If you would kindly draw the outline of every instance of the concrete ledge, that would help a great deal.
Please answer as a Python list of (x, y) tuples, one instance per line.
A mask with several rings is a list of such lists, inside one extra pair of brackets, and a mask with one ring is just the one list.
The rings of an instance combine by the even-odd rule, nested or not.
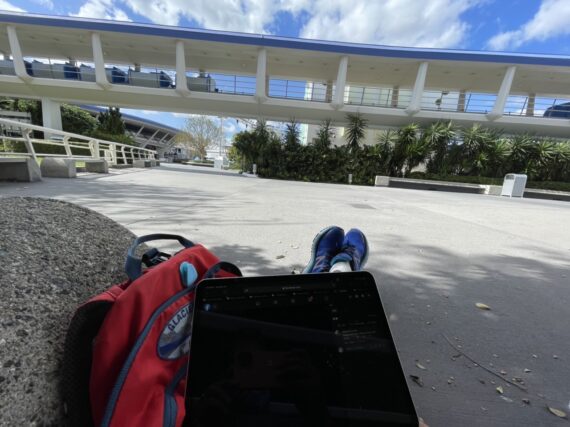
[(108, 173), (109, 169), (108, 162), (105, 160), (86, 160), (85, 162), (85, 166), (86, 172), (101, 173)]
[(156, 167), (157, 165), (157, 161), (155, 160), (149, 160), (151, 168), (152, 167)]
[(65, 178), (75, 178), (77, 175), (77, 171), (75, 163), (76, 161), (75, 159), (63, 158), (53, 158), (47, 157), (42, 160), (41, 166), (41, 170), (42, 176), (46, 177)]
[(486, 189), (484, 185), (455, 182), (435, 181), (413, 179), (401, 178), (389, 178), (389, 187), (426, 190), (439, 191), (454, 192), (478, 194), (485, 194)]
[(149, 160), (139, 159), (135, 159), (137, 160), (133, 160), (133, 167), (138, 168), (146, 168), (151, 167), (151, 161)]
[(385, 186), (385, 187), (389, 186), (390, 182), (390, 177), (386, 176), (376, 176), (375, 179), (375, 186)]
[(160, 161), (158, 160), (154, 161), (156, 162), (156, 166), (160, 166)]
[(554, 191), (550, 190), (532, 189), (526, 189), (524, 193), (524, 198), (545, 199), (549, 200), (570, 201), (570, 192)]
[(120, 169), (133, 168), (133, 165), (131, 164), (114, 164), (110, 165), (110, 168), (116, 169)]
[(39, 166), (35, 160), (31, 158), (0, 158), (0, 180), (10, 181), (29, 182), (40, 181), (42, 177), (42, 173)]
[(502, 191), (502, 186), (492, 185), (485, 185), (485, 193), (483, 194), (495, 196), (500, 196)]

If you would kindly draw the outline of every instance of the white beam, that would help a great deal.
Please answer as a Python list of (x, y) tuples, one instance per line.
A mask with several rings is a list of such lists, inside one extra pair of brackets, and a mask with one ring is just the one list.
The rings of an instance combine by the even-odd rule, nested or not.
[(428, 67), (428, 62), (422, 62), (419, 66), (417, 74), (416, 79), (412, 93), (410, 103), (405, 111), (410, 115), (413, 115), (417, 113), (421, 110), (421, 102), (425, 85), (427, 75)]
[(14, 67), (15, 73), (22, 81), (28, 82), (32, 80), (32, 78), (27, 72), (24, 61), (19, 41), (15, 27), (9, 25), (7, 27), (7, 31), (11, 53), (13, 60)]
[(259, 103), (264, 103), (267, 99), (267, 75), (266, 71), (267, 67), (267, 51), (264, 47), (258, 51), (257, 65), (256, 82), (256, 93), (255, 97)]
[[(56, 130), (62, 130), (61, 104), (52, 100), (48, 98), (41, 98), (42, 112), (42, 122), (44, 127)], [(48, 138), (50, 136), (45, 136)]]
[(95, 69), (96, 83), (103, 88), (107, 89), (111, 87), (106, 75), (104, 58), (100, 36), (98, 33), (92, 33), (92, 37), (93, 60), (95, 65)]
[(339, 66), (337, 74), (335, 94), (334, 98), (331, 104), (333, 108), (337, 109), (341, 108), (344, 104), (344, 95), (346, 84), (347, 73), (348, 63), (348, 56), (342, 56), (339, 62)]
[(516, 66), (509, 66), (506, 71), (501, 85), (493, 108), (491, 112), (487, 114), (487, 118), (492, 121), (497, 119), (503, 116), (504, 112), (505, 105), (509, 95), (516, 70)]
[(186, 73), (185, 48), (184, 43), (181, 39), (176, 42), (176, 92), (183, 96), (188, 96), (190, 93), (187, 82)]

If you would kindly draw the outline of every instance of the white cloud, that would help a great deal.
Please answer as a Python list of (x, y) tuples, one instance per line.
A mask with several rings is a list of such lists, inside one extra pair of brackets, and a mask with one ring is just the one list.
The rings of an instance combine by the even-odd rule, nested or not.
[(201, 26), (210, 29), (264, 33), (266, 28), (273, 20), (273, 15), (277, 8), (278, 0), (195, 0), (191, 2), (187, 0), (123, 0), (134, 12), (147, 18), (156, 23), (168, 25), (178, 25), (182, 17), (196, 22)]
[(469, 29), (469, 25), (460, 16), (469, 9), (483, 3), (478, 0), (393, 0), (372, 2), (367, 0), (316, 0), (309, 3), (310, 18), (301, 31), (301, 37), (311, 38), (391, 45), (425, 47), (456, 47), (462, 44)]
[(121, 21), (131, 21), (127, 14), (121, 9), (115, 6), (113, 0), (89, 0), (81, 6), (77, 14), (69, 14), (72, 16), (100, 19), (105, 19)]
[(121, 0), (136, 13), (158, 24), (178, 25), (182, 17), (191, 20), (206, 28), (211, 29), (263, 33), (268, 33), (274, 27), (276, 14), (280, 12), (289, 12), (297, 16), (303, 12), (304, 24), (300, 31), (300, 37), (355, 42), (411, 46), (436, 47), (454, 47), (462, 44), (470, 27), (460, 16), (469, 9), (484, 3), (489, 0), (388, 0), (382, 1), (356, 0), (195, 0), (191, 2), (184, 0)]
[(33, 2), (37, 4), (50, 10), (52, 10), (54, 9), (54, 5), (52, 0), (33, 0)]
[(570, 1), (566, 0), (543, 0), (538, 11), (531, 20), (527, 22), (518, 29), (497, 34), (488, 41), (487, 47), (493, 50), (515, 49), (528, 42), (533, 41), (543, 41), (558, 36), (570, 34), (570, 27), (568, 24), (570, 21)]
[(19, 7), (13, 5), (7, 1), (5, 0), (0, 0), (0, 10), (4, 11), (19, 12), (25, 12), (25, 10)]

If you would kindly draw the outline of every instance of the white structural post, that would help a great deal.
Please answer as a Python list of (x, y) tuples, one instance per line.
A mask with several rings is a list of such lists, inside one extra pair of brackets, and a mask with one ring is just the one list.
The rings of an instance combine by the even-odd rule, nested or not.
[(406, 114), (413, 115), (417, 113), (421, 110), (421, 102), (424, 90), (427, 75), (428, 67), (428, 62), (422, 62), (419, 66), (417, 74), (416, 79), (412, 93), (410, 103), (406, 109)]
[(183, 96), (188, 96), (190, 93), (187, 82), (186, 72), (185, 49), (184, 43), (181, 39), (176, 42), (176, 92)]
[(22, 80), (28, 82), (32, 80), (32, 78), (27, 72), (24, 61), (18, 37), (16, 31), (15, 27), (11, 26), (7, 26), (7, 32), (14, 66), (15, 74)]
[(100, 35), (97, 33), (92, 33), (92, 40), (93, 60), (95, 65), (95, 69), (96, 83), (103, 88), (107, 89), (111, 87), (106, 75), (104, 57), (101, 41)]
[(336, 89), (332, 103), (331, 101), (331, 106), (336, 109), (341, 108), (344, 104), (344, 95), (346, 83), (348, 63), (348, 56), (342, 56), (340, 59), (336, 82)]
[(487, 114), (488, 120), (495, 120), (503, 116), (504, 112), (505, 105), (509, 95), (516, 70), (516, 66), (509, 66), (506, 71), (501, 85), (493, 108), (491, 112)]
[(58, 130), (62, 130), (61, 104), (52, 100), (48, 98), (41, 98), (42, 110), (42, 118), (43, 126), (51, 129)]
[(258, 52), (257, 64), (256, 83), (256, 93), (255, 97), (257, 101), (261, 103), (267, 100), (267, 61), (267, 51), (265, 48), (261, 48)]

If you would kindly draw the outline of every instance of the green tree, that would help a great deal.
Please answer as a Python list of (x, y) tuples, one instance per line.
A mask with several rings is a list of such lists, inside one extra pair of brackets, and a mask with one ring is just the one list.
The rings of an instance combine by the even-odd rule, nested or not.
[(191, 116), (187, 119), (181, 132), (176, 137), (176, 142), (186, 147), (191, 154), (191, 158), (197, 157), (205, 159), (208, 147), (213, 147), (219, 144), (223, 138), (223, 133), (220, 127), (209, 116), (200, 115), (196, 116)]
[(360, 141), (364, 138), (367, 125), (367, 120), (363, 118), (358, 114), (347, 114), (346, 118), (348, 122), (346, 128), (346, 138), (348, 145), (349, 150), (353, 151), (357, 150), (360, 146)]
[(332, 143), (332, 139), (334, 134), (331, 124), (331, 119), (327, 119), (321, 123), (317, 132), (316, 136), (312, 142), (315, 147), (318, 151), (322, 151), (330, 148)]
[(450, 121), (445, 123), (437, 122), (430, 125), (423, 133), (422, 137), (431, 152), (427, 164), (427, 171), (430, 173), (446, 173), (447, 156), (449, 151), (449, 146), (456, 136), (457, 130), (453, 123)]
[(95, 129), (98, 122), (91, 114), (77, 106), (66, 104), (62, 104), (61, 108), (62, 126), (64, 131), (84, 135), (90, 135)]
[(288, 124), (287, 122), (284, 137), (284, 141), (286, 149), (293, 149), (300, 145), (300, 134), (299, 123), (293, 117)]
[[(391, 176), (402, 176), (405, 172), (409, 173), (412, 164), (416, 162), (421, 151), (418, 146), (418, 137), (420, 128), (417, 124), (413, 123), (400, 128), (396, 133), (393, 150), (389, 168)], [(409, 162), (408, 158), (411, 155), (415, 158)]]

